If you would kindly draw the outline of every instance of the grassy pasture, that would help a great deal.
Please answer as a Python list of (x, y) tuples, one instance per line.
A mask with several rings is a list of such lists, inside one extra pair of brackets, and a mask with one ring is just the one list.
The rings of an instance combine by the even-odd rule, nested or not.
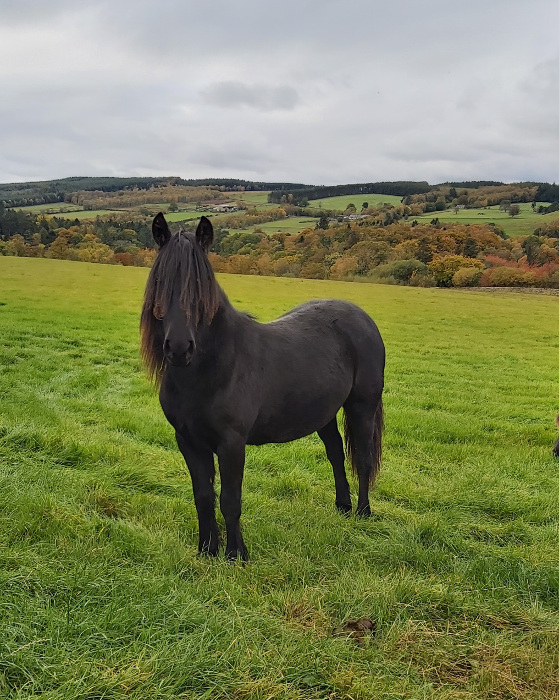
[[(321, 444), (315, 435), (291, 444), (248, 449), (243, 522), (252, 560), (246, 567), (196, 557), (196, 519), (188, 476), (156, 398), (144, 379), (137, 355), (137, 324), (146, 270), (52, 260), (0, 257), (0, 698), (90, 699), (229, 698), (281, 699), (551, 699), (559, 696), (559, 518), (559, 464), (550, 455), (555, 436), (552, 420), (557, 409), (558, 297), (383, 286), (304, 280), (224, 276), (220, 280), (234, 304), (268, 320), (307, 298), (334, 296), (357, 301), (376, 318), (387, 346), (385, 462), (371, 500), (374, 516), (366, 521), (335, 513), (333, 482)], [(331, 635), (334, 627), (363, 615), (376, 621), (376, 633), (361, 644)]]
[[(19, 208), (19, 210), (29, 214), (44, 214), (47, 216), (54, 216), (71, 220), (79, 219), (80, 220), (94, 219), (98, 216), (125, 212), (130, 210), (123, 209), (105, 210), (85, 210), (77, 205), (64, 205), (36, 205)], [(59, 210), (64, 208), (64, 211)]]
[(48, 215), (52, 214), (59, 215), (66, 214), (69, 216), (74, 212), (79, 212), (83, 211), (83, 207), (74, 204), (64, 203), (53, 203), (25, 206), (27, 207), (16, 207), (17, 211), (22, 211), (29, 214), (44, 214)]
[(360, 211), (363, 203), (366, 202), (371, 206), (380, 206), (385, 203), (388, 203), (397, 206), (401, 204), (401, 197), (392, 195), (372, 194), (358, 194), (354, 195), (344, 195), (309, 201), (309, 206), (318, 208), (338, 210), (344, 211), (350, 203), (354, 204), (358, 212)]
[[(110, 214), (129, 213), (138, 213), (145, 206), (139, 207), (121, 208), (115, 209), (85, 210), (81, 207), (77, 205), (60, 204), (46, 205), (37, 205), (21, 208), (18, 210), (28, 213), (55, 215), (61, 218), (86, 220)], [(174, 222), (187, 220), (201, 216), (201, 212), (194, 209), (186, 209), (176, 212), (169, 212), (169, 203), (147, 204), (147, 208), (155, 213), (163, 210), (168, 220)], [(59, 211), (62, 209), (66, 211)]]
[(533, 233), (536, 228), (555, 219), (559, 218), (559, 213), (555, 212), (545, 215), (534, 213), (530, 203), (521, 203), (520, 208), (520, 214), (514, 217), (505, 212), (500, 210), (498, 206), (490, 207), (486, 209), (463, 209), (455, 213), (452, 208), (441, 212), (433, 212), (417, 217), (412, 217), (420, 221), (430, 221), (434, 218), (438, 218), (442, 222), (471, 223), (475, 224), (492, 222), (502, 227), (505, 232), (511, 237), (522, 236), (527, 236)]
[(63, 218), (71, 219), (72, 221), (76, 219), (81, 220), (95, 219), (99, 216), (113, 215), (118, 214), (125, 213), (130, 210), (124, 209), (116, 209), (112, 210), (102, 209), (97, 210), (83, 210), (74, 212), (62, 213), (59, 216)]
[(277, 205), (268, 203), (268, 197), (269, 191), (247, 191), (238, 193), (236, 192), (226, 194), (233, 201), (246, 204), (247, 206), (259, 209), (263, 209), (271, 207), (276, 207)]
[[(281, 232), (289, 234), (295, 234), (307, 228), (314, 228), (318, 219), (313, 217), (287, 217), (287, 218), (276, 221), (263, 223), (252, 226), (245, 230), (260, 230), (269, 235), (277, 232)], [(232, 233), (238, 229), (229, 229)]]

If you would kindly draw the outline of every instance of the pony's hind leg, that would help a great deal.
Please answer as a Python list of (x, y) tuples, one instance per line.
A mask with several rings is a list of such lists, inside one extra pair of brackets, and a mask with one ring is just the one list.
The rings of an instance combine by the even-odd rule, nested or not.
[(328, 460), (332, 465), (335, 483), (336, 495), (336, 506), (339, 511), (343, 513), (351, 513), (352, 507), (349, 486), (345, 471), (343, 442), (338, 428), (335, 416), (328, 424), (317, 432), (325, 447)]
[(178, 446), (185, 460), (191, 476), (195, 504), (197, 511), (199, 527), (199, 553), (217, 556), (219, 544), (218, 530), (215, 515), (215, 498), (214, 483), (215, 475), (214, 456), (212, 452), (200, 450), (193, 446), (189, 440), (177, 432), (176, 437)]
[(356, 513), (363, 516), (370, 516), (369, 490), (375, 479), (380, 466), (383, 419), (382, 400), (378, 399), (377, 401), (350, 400), (344, 405), (346, 442), (354, 473), (357, 475), (359, 484), (358, 501)]

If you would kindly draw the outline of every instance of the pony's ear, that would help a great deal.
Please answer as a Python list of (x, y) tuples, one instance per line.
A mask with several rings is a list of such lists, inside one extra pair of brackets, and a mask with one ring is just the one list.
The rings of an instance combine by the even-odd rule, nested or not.
[(152, 224), (152, 234), (155, 241), (160, 248), (164, 246), (167, 243), (171, 236), (170, 230), (163, 214), (160, 212), (155, 217)]
[(214, 236), (213, 227), (208, 217), (202, 216), (196, 231), (196, 240), (206, 253), (208, 252), (212, 244)]

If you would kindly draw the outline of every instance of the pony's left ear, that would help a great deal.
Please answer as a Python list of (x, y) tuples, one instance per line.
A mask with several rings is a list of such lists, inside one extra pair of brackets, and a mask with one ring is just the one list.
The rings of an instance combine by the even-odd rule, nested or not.
[(155, 241), (160, 248), (164, 246), (169, 240), (171, 236), (171, 232), (170, 231), (164, 215), (160, 212), (155, 217), (152, 224), (152, 234)]
[(208, 252), (212, 244), (214, 236), (213, 227), (208, 217), (202, 216), (196, 231), (196, 240), (206, 253)]

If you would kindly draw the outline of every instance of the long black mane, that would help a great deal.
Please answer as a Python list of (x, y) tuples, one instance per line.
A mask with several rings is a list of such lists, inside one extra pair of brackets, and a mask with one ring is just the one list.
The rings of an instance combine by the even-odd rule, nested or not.
[(160, 251), (150, 272), (146, 287), (140, 323), (141, 343), (141, 355), (150, 378), (159, 384), (164, 363), (163, 347), (158, 334), (158, 321), (167, 313), (177, 278), (180, 292), (179, 303), (187, 320), (193, 321), (195, 325), (211, 323), (219, 305), (219, 288), (210, 263), (206, 255), (197, 243), (193, 234), (182, 231), (173, 235)]

